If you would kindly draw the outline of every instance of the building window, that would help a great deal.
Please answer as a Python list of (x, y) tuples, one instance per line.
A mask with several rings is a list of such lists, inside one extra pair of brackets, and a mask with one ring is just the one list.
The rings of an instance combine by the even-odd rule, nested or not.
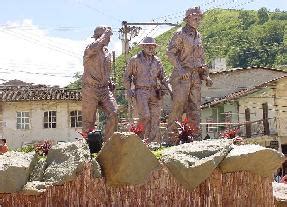
[(56, 128), (56, 111), (46, 111), (48, 112), (44, 112), (44, 128)]
[(30, 113), (28, 112), (16, 112), (17, 117), (16, 128), (19, 129), (30, 129)]
[[(212, 123), (213, 123), (216, 122), (211, 118), (207, 118), (206, 121), (207, 125), (206, 123), (206, 132), (209, 133), (213, 133), (217, 131), (217, 126), (213, 124)], [(210, 123), (212, 124), (207, 124)]]
[(81, 111), (75, 110), (76, 111), (71, 111), (70, 114), (70, 124), (72, 125), (69, 125), (73, 128), (78, 127), (82, 127), (82, 115)]

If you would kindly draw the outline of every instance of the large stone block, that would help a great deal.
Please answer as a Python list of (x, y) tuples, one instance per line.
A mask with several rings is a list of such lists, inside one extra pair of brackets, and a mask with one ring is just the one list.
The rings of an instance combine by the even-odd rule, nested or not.
[(243, 145), (237, 146), (235, 145), (234, 147), (226, 157), (220, 164), (219, 166), (223, 173), (238, 171), (249, 171), (255, 173), (264, 177), (271, 177), (275, 170), (280, 167), (285, 158), (283, 154), (273, 149), (269, 149), (258, 145)]
[(23, 186), (27, 183), (29, 176), (31, 170), (36, 161), (36, 158), (35, 153), (26, 153), (9, 151), (3, 155), (0, 155), (0, 193), (9, 193), (16, 192), (22, 190)]
[(29, 177), (29, 181), (42, 181), (43, 179), (45, 170), (47, 166), (47, 163), (45, 158), (39, 157), (37, 155), (37, 162), (33, 168), (31, 172)]
[(221, 139), (219, 140), (197, 141), (180, 145), (164, 150), (162, 160), (176, 180), (188, 190), (192, 190), (210, 176), (213, 171), (224, 158), (228, 153), (231, 149), (231, 140)]
[(144, 183), (147, 179), (151, 172), (159, 167), (159, 163), (157, 159), (147, 147), (139, 138), (136, 134), (132, 133), (122, 133), (116, 132), (108, 141), (103, 147), (99, 154), (97, 159), (102, 167), (107, 184), (112, 185), (136, 184), (140, 184)]
[(89, 160), (90, 156), (88, 149), (87, 144), (82, 142), (76, 141), (77, 142), (61, 143), (56, 145), (51, 148), (48, 154), (47, 159), (47, 167), (44, 174), (43, 181), (46, 182), (50, 182), (56, 185), (64, 184), (62, 183), (73, 180), (76, 176), (78, 172), (80, 172), (83, 168), (85, 163)]
[(47, 182), (35, 181), (31, 181), (33, 182), (27, 182), (23, 188), (21, 192), (22, 193), (26, 195), (39, 195), (45, 192), (46, 192), (48, 186), (52, 185)]

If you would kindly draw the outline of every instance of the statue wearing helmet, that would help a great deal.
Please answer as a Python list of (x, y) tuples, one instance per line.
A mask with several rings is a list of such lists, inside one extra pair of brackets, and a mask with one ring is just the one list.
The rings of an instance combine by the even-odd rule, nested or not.
[(82, 105), (83, 127), (83, 133), (94, 129), (96, 118), (96, 113), (98, 108), (103, 109), (106, 114), (107, 119), (105, 129), (105, 135), (104, 137), (105, 141), (112, 135), (116, 128), (117, 124), (117, 106), (116, 101), (111, 91), (114, 87), (110, 78), (111, 72), (111, 57), (108, 52), (107, 47), (110, 41), (110, 37), (112, 34), (111, 27), (99, 26), (94, 30), (94, 34), (91, 38), (95, 38), (95, 41), (87, 46), (85, 50), (83, 58), (84, 72), (82, 79)]
[(174, 67), (170, 80), (172, 85), (173, 95), (172, 111), (168, 118), (168, 122), (169, 142), (176, 142), (177, 136), (177, 132), (176, 121), (181, 119), (184, 112), (189, 121), (195, 128), (194, 138), (199, 140), (200, 134), (200, 120), (201, 112), (200, 114), (201, 98), (201, 81), (205, 79), (207, 87), (212, 85), (212, 81), (209, 76), (208, 69), (205, 64), (203, 47), (200, 34), (197, 29), (202, 18), (203, 14), (199, 7), (187, 9), (184, 20), (186, 24), (182, 29), (174, 34), (168, 45), (167, 54), (169, 60)]
[[(136, 107), (139, 114), (139, 123), (143, 125), (144, 129), (144, 133), (142, 137), (146, 140), (147, 143), (154, 142), (160, 142), (160, 133), (159, 129), (161, 110), (162, 104), (161, 95), (161, 86), (163, 85), (167, 86), (167, 82), (165, 78), (164, 71), (162, 64), (159, 58), (155, 56), (155, 50), (158, 45), (152, 37), (146, 37), (140, 45), (142, 47), (142, 51), (130, 59), (124, 74), (124, 80), (123, 78), (124, 85), (127, 90), (127, 96), (130, 97), (134, 96), (136, 100)], [(132, 81), (135, 86), (134, 92), (131, 88)]]

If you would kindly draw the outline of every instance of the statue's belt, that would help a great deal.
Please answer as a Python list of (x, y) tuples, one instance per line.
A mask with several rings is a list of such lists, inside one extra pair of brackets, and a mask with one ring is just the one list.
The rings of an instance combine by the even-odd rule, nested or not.
[(138, 89), (143, 90), (153, 90), (157, 88), (156, 86), (136, 86), (135, 89), (138, 90)]

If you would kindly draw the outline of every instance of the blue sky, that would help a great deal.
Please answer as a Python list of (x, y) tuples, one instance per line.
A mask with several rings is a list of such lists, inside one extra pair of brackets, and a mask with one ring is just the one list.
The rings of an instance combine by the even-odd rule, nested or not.
[(205, 9), (216, 7), (232, 8), (232, 7), (258, 10), (257, 9), (262, 7), (266, 7), (272, 11), (276, 8), (283, 10), (287, 10), (287, 0), (205, 0), (207, 1), (199, 0), (192, 1), (182, 0), (144, 0), (140, 1), (124, 0), (36, 0), (2, 0), (1, 6), (0, 25), (7, 23), (9, 21), (20, 21), (24, 19), (31, 19), (33, 23), (43, 29), (48, 30), (49, 34), (61, 37), (66, 37), (79, 40), (89, 36), (93, 29), (97, 25), (109, 25), (113, 27), (116, 32), (121, 25), (121, 21), (126, 20), (132, 22), (145, 22), (153, 19), (160, 20), (164, 20), (164, 18), (160, 19), (155, 18), (171, 15), (169, 21), (175, 22), (181, 19), (177, 17), (188, 8), (195, 5), (200, 5)]
[[(29, 82), (42, 83), (47, 84), (64, 86), (70, 82), (74, 73), (83, 71), (82, 64), (82, 56), (85, 46), (91, 41), (90, 37), (96, 25), (108, 25), (113, 28), (114, 34), (110, 45), (110, 49), (115, 50), (119, 55), (121, 48), (121, 44), (117, 32), (120, 27), (123, 20), (130, 22), (149, 22), (153, 20), (159, 22), (166, 21), (174, 23), (181, 21), (186, 9), (199, 4), (205, 10), (212, 8), (218, 8), (251, 9), (256, 10), (262, 7), (266, 7), (272, 12), (276, 8), (287, 11), (287, 0), (197, 0), (193, 1), (181, 0), (144, 0), (140, 1), (124, 0), (15, 0), (1, 0), (0, 27), (0, 81), (8, 80), (17, 78)], [(147, 34), (155, 36), (167, 29), (166, 27), (146, 27), (135, 41), (138, 41)]]

